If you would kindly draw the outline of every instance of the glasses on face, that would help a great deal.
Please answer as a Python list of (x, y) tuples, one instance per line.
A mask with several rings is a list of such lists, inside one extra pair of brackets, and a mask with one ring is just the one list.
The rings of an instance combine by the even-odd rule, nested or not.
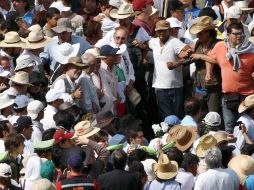
[(126, 37), (116, 36), (115, 39), (118, 40), (124, 40), (122, 41), (126, 40)]

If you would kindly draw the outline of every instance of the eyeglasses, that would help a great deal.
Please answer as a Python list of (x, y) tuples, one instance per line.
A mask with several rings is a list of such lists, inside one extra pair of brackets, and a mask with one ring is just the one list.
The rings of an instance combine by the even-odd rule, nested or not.
[(237, 33), (231, 33), (232, 35), (239, 36), (243, 36), (244, 35), (243, 32), (239, 32)]
[(118, 40), (124, 40), (122, 41), (126, 40), (126, 37), (116, 36), (115, 39)]

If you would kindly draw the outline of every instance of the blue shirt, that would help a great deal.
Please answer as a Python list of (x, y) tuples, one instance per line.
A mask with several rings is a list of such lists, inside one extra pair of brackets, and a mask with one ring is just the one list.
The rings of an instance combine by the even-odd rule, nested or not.
[(159, 189), (168, 190), (182, 190), (181, 184), (173, 180), (169, 180), (161, 182), (160, 182), (156, 179), (151, 182), (146, 184), (144, 188), (146, 190), (161, 190)]
[(187, 115), (182, 119), (181, 124), (181, 125), (186, 126), (192, 126), (197, 127), (198, 125), (196, 122), (191, 116)]

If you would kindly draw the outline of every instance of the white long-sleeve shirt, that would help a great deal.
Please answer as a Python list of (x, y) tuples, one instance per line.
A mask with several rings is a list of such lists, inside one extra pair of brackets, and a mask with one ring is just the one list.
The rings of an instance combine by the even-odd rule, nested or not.
[(54, 107), (50, 105), (47, 105), (47, 106), (44, 111), (44, 118), (40, 121), (43, 125), (43, 129), (46, 130), (52, 128), (56, 128), (56, 125), (54, 120), (53, 117), (57, 112), (57, 109)]

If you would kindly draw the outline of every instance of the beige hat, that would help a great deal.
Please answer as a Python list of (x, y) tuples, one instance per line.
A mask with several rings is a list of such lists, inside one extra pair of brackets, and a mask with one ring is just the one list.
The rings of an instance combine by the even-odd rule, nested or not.
[(248, 39), (251, 43), (254, 43), (254, 36), (253, 36)]
[(134, 16), (136, 13), (134, 12), (131, 4), (123, 2), (120, 7), (119, 9), (112, 9), (110, 12), (110, 16), (113, 18), (119, 19), (123, 19)]
[(236, 172), (240, 179), (240, 182), (243, 186), (245, 182), (245, 181), (248, 176), (249, 175), (254, 174), (254, 161), (252, 157), (247, 155), (238, 155), (234, 157), (233, 157), (228, 164), (228, 167), (232, 169)]
[(164, 20), (160, 20), (156, 23), (155, 30), (155, 31), (162, 30), (166, 30), (170, 29), (170, 23), (168, 21)]
[(71, 57), (69, 58), (67, 63), (63, 64), (64, 65), (70, 64), (74, 65), (78, 67), (84, 67), (87, 65), (83, 64), (83, 63), (81, 58), (77, 56), (73, 57)]
[(217, 145), (219, 145), (224, 142), (232, 143), (236, 142), (237, 139), (235, 137), (231, 137), (227, 132), (223, 131), (217, 131), (214, 136), (214, 137), (217, 141)]
[(10, 78), (11, 81), (17, 84), (24, 85), (31, 85), (29, 82), (29, 74), (26, 72), (22, 71), (18, 71), (14, 76)]
[(66, 31), (67, 32), (73, 32), (73, 31), (70, 19), (68, 18), (60, 18), (59, 20), (58, 18), (57, 25), (57, 26), (51, 29), (57, 33), (61, 33)]
[(158, 163), (154, 164), (153, 165), (153, 170), (155, 174), (156, 177), (160, 179), (167, 180), (174, 178), (177, 174), (178, 170), (178, 166), (177, 162), (173, 161), (170, 161), (167, 155), (165, 154), (161, 154), (159, 158)]
[(47, 179), (43, 178), (44, 179), (37, 180), (37, 181), (33, 183), (32, 188), (31, 190), (54, 190), (56, 189), (52, 183)]
[(176, 135), (177, 133), (178, 135), (179, 130), (182, 130), (180, 129), (184, 127), (181, 125), (174, 125), (174, 126), (170, 128), (168, 132), (168, 136), (166, 141), (168, 142), (166, 143), (170, 143), (174, 141), (175, 141)]
[(212, 135), (208, 134), (205, 135), (201, 137), (198, 145), (196, 151), (197, 156), (201, 158), (204, 157), (205, 157), (206, 151), (211, 148), (215, 146), (216, 146), (217, 142), (217, 141)]
[(16, 32), (11, 31), (11, 32), (6, 33), (4, 37), (4, 40), (0, 42), (0, 47), (18, 47), (22, 48), (25, 47), (25, 40), (19, 36), (20, 35)]
[(189, 32), (190, 30), (190, 33), (195, 35), (196, 34), (197, 34), (202, 31), (208, 30), (216, 28), (216, 25), (213, 24), (213, 19), (211, 17), (207, 16), (197, 17), (197, 22), (191, 26)]
[(94, 55), (96, 59), (106, 58), (104, 57), (106, 56), (102, 56), (101, 57), (100, 52), (98, 48), (91, 48), (87, 50), (86, 49), (85, 53), (90, 53)]
[(41, 31), (43, 30), (38, 30), (40, 31), (31, 31), (26, 39), (26, 44), (25, 49), (37, 49), (45, 47), (47, 44), (51, 42), (51, 38), (44, 36), (43, 32)]
[(254, 8), (252, 8), (248, 7), (248, 2), (246, 1), (236, 1), (234, 5), (241, 9), (241, 11), (250, 11), (250, 12), (254, 10)]
[(5, 94), (0, 94), (0, 110), (7, 107), (12, 105), (13, 103), (14, 105), (14, 99), (11, 99), (9, 95)]
[(74, 126), (74, 128), (75, 132), (74, 137), (81, 136), (87, 138), (94, 135), (95, 134), (100, 131), (100, 128), (94, 127), (90, 121), (82, 121), (78, 123)]
[(244, 101), (243, 100), (239, 106), (238, 111), (240, 113), (241, 113), (253, 108), (254, 108), (254, 94), (247, 96)]
[(141, 100), (141, 96), (140, 95), (135, 88), (131, 88), (133, 89), (128, 93), (128, 98), (134, 107), (136, 107)]
[(84, 64), (84, 66), (89, 67), (91, 64), (92, 66), (93, 61), (96, 59), (94, 55), (90, 53), (84, 53), (81, 57), (82, 61)]
[(42, 27), (38, 24), (36, 24), (31, 26), (27, 29), (31, 32), (40, 31), (42, 31)]

